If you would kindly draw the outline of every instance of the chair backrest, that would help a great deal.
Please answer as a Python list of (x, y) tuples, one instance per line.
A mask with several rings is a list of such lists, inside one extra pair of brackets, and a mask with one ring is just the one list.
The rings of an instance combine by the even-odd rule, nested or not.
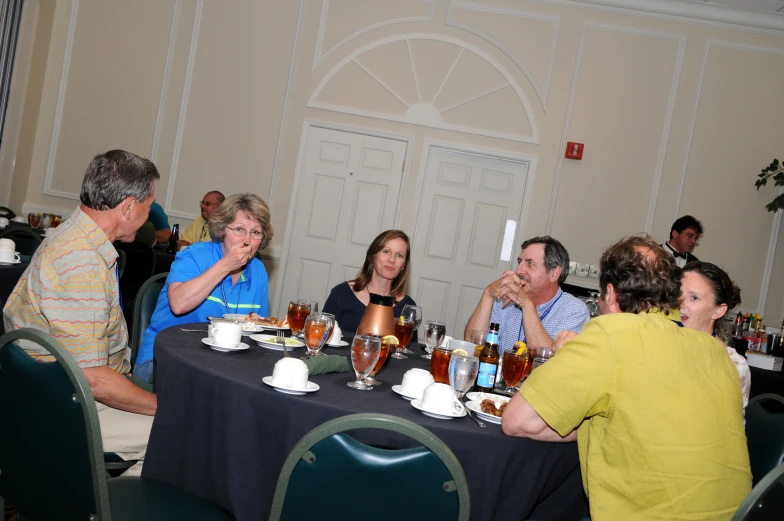
[(143, 334), (149, 325), (161, 291), (165, 283), (168, 272), (154, 275), (145, 282), (139, 290), (134, 305), (133, 318), (133, 322), (130, 341), (131, 351), (131, 360), (133, 365), (135, 365), (135, 360), (141, 340)]
[(11, 209), (10, 209), (6, 207), (2, 206), (0, 206), (0, 217), (4, 217), (10, 220), (17, 216), (16, 215)]
[[(377, 414), (358, 414), (341, 417), (322, 424), (303, 437), (291, 451), (279, 476), (269, 521), (307, 519), (315, 517), (327, 519), (349, 518), (349, 512), (370, 513), (375, 521), (410, 519), (469, 520), (470, 504), (467, 481), (460, 463), (448, 447), (431, 432), (409, 421), (394, 416)], [(423, 445), (410, 449), (390, 450), (368, 446), (347, 435), (345, 431), (368, 428), (388, 430), (407, 435)], [(391, 491), (401, 494), (401, 500), (390, 500)]]
[(784, 397), (774, 394), (763, 394), (750, 399), (745, 411), (746, 427), (746, 432), (753, 483), (755, 485), (774, 468), (784, 461)]
[(41, 236), (28, 226), (9, 226), (0, 234), (0, 238), (5, 238), (13, 240), (16, 245), (16, 249), (21, 255), (32, 256), (42, 242)]
[(123, 250), (126, 256), (126, 263), (124, 272), (120, 282), (123, 300), (127, 305), (134, 301), (139, 290), (146, 280), (150, 278), (155, 272), (155, 255), (151, 246), (135, 241), (128, 243), (117, 241), (113, 244), (118, 251)]
[[(70, 354), (57, 340), (38, 330), (19, 329), (0, 336), (0, 407), (4, 424), (0, 431), (0, 493), (8, 503), (19, 507), (28, 519), (83, 519), (110, 520), (110, 514), (98, 415), (93, 395), (82, 372)], [(41, 362), (30, 357), (14, 341), (25, 340), (39, 344), (55, 357), (56, 362)]]
[(750, 493), (733, 516), (732, 521), (780, 521), (784, 516), (784, 463), (774, 468), (756, 484)]

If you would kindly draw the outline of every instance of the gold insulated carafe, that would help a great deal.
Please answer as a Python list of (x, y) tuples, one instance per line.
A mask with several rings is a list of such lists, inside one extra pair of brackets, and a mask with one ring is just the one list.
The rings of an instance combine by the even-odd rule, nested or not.
[(394, 313), (393, 308), (395, 300), (395, 296), (386, 296), (370, 293), (370, 300), (361, 320), (356, 333), (359, 335), (376, 335), (381, 337), (393, 334)]

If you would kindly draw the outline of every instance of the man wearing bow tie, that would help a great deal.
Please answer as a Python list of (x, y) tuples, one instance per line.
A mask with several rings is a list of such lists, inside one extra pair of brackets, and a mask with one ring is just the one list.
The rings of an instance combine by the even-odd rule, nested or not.
[(692, 253), (698, 244), (703, 232), (701, 222), (692, 216), (687, 215), (679, 218), (672, 225), (670, 235), (670, 240), (664, 244), (662, 246), (675, 257), (676, 264), (680, 267), (684, 267), (687, 263), (699, 260)]

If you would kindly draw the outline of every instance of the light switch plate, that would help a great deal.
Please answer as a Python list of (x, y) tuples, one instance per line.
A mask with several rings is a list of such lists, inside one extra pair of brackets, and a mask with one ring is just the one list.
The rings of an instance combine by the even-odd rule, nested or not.
[(575, 275), (577, 270), (577, 264), (579, 264), (575, 261), (571, 261), (570, 264), (569, 271), (569, 275)]
[(599, 266), (595, 265), (589, 265), (589, 277), (594, 279), (598, 279), (600, 274), (600, 271)]
[(578, 263), (577, 266), (577, 276), (584, 277), (588, 277), (590, 272), (590, 264)]

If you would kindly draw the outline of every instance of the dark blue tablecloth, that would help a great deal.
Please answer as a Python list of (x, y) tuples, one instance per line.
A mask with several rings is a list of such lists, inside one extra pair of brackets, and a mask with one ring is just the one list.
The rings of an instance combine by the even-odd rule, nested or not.
[[(304, 396), (283, 395), (261, 382), (263, 377), (271, 375), (274, 364), (281, 356), (281, 352), (268, 350), (251, 341), (249, 350), (224, 354), (210, 349), (200, 341), (207, 333), (185, 332), (174, 326), (159, 333), (155, 343), (158, 408), (145, 461), (143, 476), (167, 482), (208, 499), (230, 510), (238, 521), (258, 521), (268, 517), (279, 471), (289, 451), (304, 434), (328, 420), (351, 413), (372, 412), (391, 414), (419, 423), (442, 439), (457, 456), (469, 480), (472, 521), (494, 520), (515, 521), (526, 519), (567, 521), (580, 519), (587, 513), (575, 443), (547, 443), (505, 436), (498, 425), (490, 424), (482, 430), (468, 417), (446, 421), (426, 417), (390, 389), (400, 383), (407, 368), (429, 366), (418, 356), (403, 360), (390, 359), (377, 378), (385, 384), (371, 391), (358, 391), (345, 386), (354, 373), (332, 373), (311, 377), (321, 390)], [(356, 436), (365, 443), (393, 448), (410, 447), (412, 442), (393, 433), (369, 430)], [(326, 348), (326, 354), (348, 354), (348, 348)], [(405, 500), (404, 496), (395, 499), (395, 491), (389, 490), (389, 500)], [(192, 324), (187, 328), (206, 328), (206, 324)]]

